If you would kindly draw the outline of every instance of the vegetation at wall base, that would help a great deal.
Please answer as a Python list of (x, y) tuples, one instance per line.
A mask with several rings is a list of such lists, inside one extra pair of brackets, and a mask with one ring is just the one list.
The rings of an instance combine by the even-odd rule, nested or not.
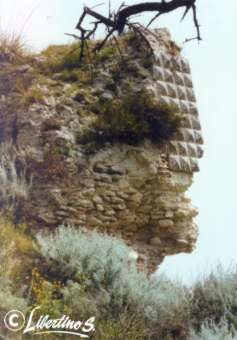
[[(131, 340), (146, 339), (209, 340), (236, 339), (237, 333), (236, 317), (237, 299), (236, 279), (237, 273), (236, 267), (226, 271), (220, 268), (208, 276), (198, 281), (191, 287), (186, 287), (178, 282), (172, 282), (162, 275), (148, 277), (145, 272), (137, 271), (135, 260), (130, 259), (130, 249), (122, 241), (104, 234), (100, 234), (95, 231), (86, 234), (71, 226), (61, 226), (52, 233), (41, 232), (35, 239), (26, 234), (26, 229), (23, 225), (15, 228), (9, 219), (1, 217), (0, 223), (1, 245), (1, 274), (0, 312), (2, 316), (11, 308), (19, 308), (27, 313), (35, 306), (41, 305), (40, 314), (48, 314), (53, 318), (65, 314), (77, 319), (85, 319), (96, 315), (96, 332), (92, 339), (127, 339)], [(10, 236), (12, 243), (7, 243)], [(19, 261), (20, 257), (24, 258), (23, 262)]]

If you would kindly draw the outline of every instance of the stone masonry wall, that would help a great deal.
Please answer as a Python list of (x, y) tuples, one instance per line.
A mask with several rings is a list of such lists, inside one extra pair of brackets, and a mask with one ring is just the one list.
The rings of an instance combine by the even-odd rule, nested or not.
[[(175, 103), (183, 115), (182, 124), (173, 139), (164, 145), (154, 145), (148, 139), (136, 146), (124, 144), (107, 145), (102, 149), (90, 155), (84, 154), (82, 146), (77, 141), (77, 135), (95, 119), (95, 114), (87, 109), (100, 96), (112, 98), (113, 94), (106, 86), (106, 81), (111, 80), (110, 63), (103, 64), (92, 85), (85, 90), (79, 81), (77, 86), (60, 80), (60, 74), (55, 74), (51, 79), (42, 75), (31, 85), (41, 91), (42, 97), (40, 101), (32, 103), (27, 109), (9, 110), (9, 101), (20, 100), (19, 94), (14, 93), (8, 94), (0, 88), (0, 111), (1, 143), (13, 142), (14, 146), (21, 150), (21, 154), (18, 158), (18, 167), (25, 166), (27, 172), (33, 176), (33, 183), (28, 197), (21, 200), (15, 212), (19, 221), (26, 221), (33, 231), (43, 227), (52, 228), (64, 223), (73, 224), (84, 230), (95, 229), (121, 237), (138, 252), (140, 261), (147, 261), (152, 271), (168, 255), (192, 251), (198, 235), (197, 227), (193, 219), (197, 214), (197, 210), (193, 208), (189, 199), (185, 197), (185, 193), (192, 183), (193, 172), (198, 170), (197, 159), (202, 156), (202, 136), (188, 62), (181, 57), (178, 48), (164, 29), (152, 33), (145, 31), (146, 36), (153, 50), (153, 65), (149, 71), (142, 66), (140, 57), (144, 50), (138, 51), (131, 46), (126, 50), (127, 56), (140, 72), (134, 76), (120, 72), (124, 78), (120, 84), (120, 88), (129, 80), (135, 87), (144, 86), (151, 90), (158, 99), (167, 103)], [(24, 65), (13, 70), (26, 76), (34, 72), (34, 65)], [(34, 64), (46, 62), (38, 57), (34, 59)], [(2, 70), (10, 65), (1, 63)]]

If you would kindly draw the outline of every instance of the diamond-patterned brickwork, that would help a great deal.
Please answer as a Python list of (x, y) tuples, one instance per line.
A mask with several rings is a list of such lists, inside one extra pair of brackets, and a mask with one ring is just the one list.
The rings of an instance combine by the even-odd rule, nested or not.
[(169, 48), (175, 44), (171, 40), (170, 35), (166, 29), (160, 29), (153, 32), (146, 30), (143, 31), (152, 48), (156, 63), (153, 67), (154, 85), (156, 94), (160, 99), (161, 103), (170, 104), (175, 104), (182, 114), (183, 118), (180, 126), (172, 141), (169, 143), (167, 152), (169, 167), (172, 171), (186, 172), (191, 173), (199, 170), (198, 160), (203, 156), (203, 151), (202, 147), (203, 141), (201, 127), (191, 75), (191, 71), (188, 61), (182, 57), (178, 49), (174, 50)]
[(155, 53), (156, 61), (153, 72), (156, 83), (156, 89), (162, 103), (169, 104), (175, 104), (183, 115), (183, 119), (181, 125), (174, 138), (169, 144), (168, 152), (169, 164), (170, 169), (177, 171), (194, 172), (199, 170), (198, 159), (202, 157), (203, 153), (202, 147), (203, 141), (195, 96), (191, 76), (189, 63), (184, 58), (179, 55), (174, 56), (165, 52)]

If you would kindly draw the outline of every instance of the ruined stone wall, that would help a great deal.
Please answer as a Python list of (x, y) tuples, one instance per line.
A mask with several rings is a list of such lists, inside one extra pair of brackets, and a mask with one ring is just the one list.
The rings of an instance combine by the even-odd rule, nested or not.
[[(84, 89), (82, 85), (66, 83), (60, 80), (60, 74), (55, 74), (51, 79), (41, 75), (32, 86), (39, 88), (42, 95), (41, 101), (32, 103), (27, 109), (19, 109), (6, 116), (6, 108), (9, 100), (19, 100), (19, 95), (12, 93), (10, 99), (5, 92), (1, 94), (0, 109), (1, 142), (6, 143), (12, 140), (21, 151), (22, 158), (18, 159), (19, 166), (27, 165), (27, 172), (33, 175), (33, 184), (30, 190), (28, 199), (22, 199), (17, 208), (17, 218), (28, 222), (32, 229), (36, 230), (41, 227), (55, 227), (63, 223), (73, 224), (84, 230), (94, 229), (120, 236), (139, 253), (140, 261), (147, 261), (153, 269), (162, 261), (165, 256), (182, 252), (191, 252), (195, 244), (198, 232), (193, 219), (197, 214), (197, 210), (192, 207), (189, 199), (185, 197), (185, 193), (192, 183), (193, 172), (198, 170), (197, 159), (202, 156), (202, 136), (188, 62), (180, 56), (179, 48), (172, 42), (168, 33), (164, 29), (153, 33), (145, 32), (153, 51), (152, 66), (148, 71), (141, 63), (141, 54), (145, 50), (137, 51), (132, 45), (126, 50), (127, 57), (137, 69), (136, 75), (122, 73), (122, 85), (126, 86), (128, 80), (136, 87), (144, 86), (153, 92), (155, 97), (162, 102), (175, 104), (183, 115), (182, 123), (174, 137), (167, 144), (155, 145), (148, 140), (136, 146), (124, 144), (107, 145), (93, 154), (84, 154), (82, 146), (77, 140), (77, 135), (95, 119), (95, 114), (87, 109), (101, 96), (112, 98), (113, 94), (105, 83), (111, 80), (110, 63), (103, 65), (97, 74), (93, 84)], [(33, 69), (32, 64), (17, 71), (26, 74), (31, 74)], [(36, 57), (34, 63), (42, 63)]]

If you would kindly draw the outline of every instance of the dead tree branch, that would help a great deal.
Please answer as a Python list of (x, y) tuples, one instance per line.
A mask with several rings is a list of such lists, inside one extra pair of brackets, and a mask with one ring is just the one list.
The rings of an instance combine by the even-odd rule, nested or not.
[[(129, 18), (132, 16), (137, 15), (144, 12), (156, 12), (155, 16), (151, 20), (148, 25), (149, 26), (159, 17), (164, 14), (166, 14), (180, 8), (185, 7), (185, 11), (181, 20), (185, 18), (189, 11), (191, 10), (193, 14), (193, 19), (194, 25), (196, 29), (197, 35), (195, 39), (199, 41), (201, 40), (200, 27), (197, 17), (196, 4), (196, 0), (174, 0), (167, 2), (163, 0), (160, 2), (144, 2), (139, 4), (128, 6), (123, 3), (120, 7), (118, 11), (112, 14), (111, 11), (111, 7), (109, 10), (109, 17), (106, 17), (93, 10), (88, 7), (84, 7), (83, 12), (76, 27), (80, 32), (79, 38), (81, 41), (81, 58), (83, 57), (85, 42), (90, 39), (92, 35), (94, 35), (99, 25), (102, 24), (106, 26), (107, 30), (107, 34), (103, 41), (98, 44), (95, 49), (97, 51), (101, 49), (113, 33), (117, 32), (118, 34), (122, 34), (126, 26), (132, 27), (130, 22), (129, 24)], [(82, 26), (86, 16), (90, 16), (97, 20), (95, 21), (93, 29), (87, 30)]]

